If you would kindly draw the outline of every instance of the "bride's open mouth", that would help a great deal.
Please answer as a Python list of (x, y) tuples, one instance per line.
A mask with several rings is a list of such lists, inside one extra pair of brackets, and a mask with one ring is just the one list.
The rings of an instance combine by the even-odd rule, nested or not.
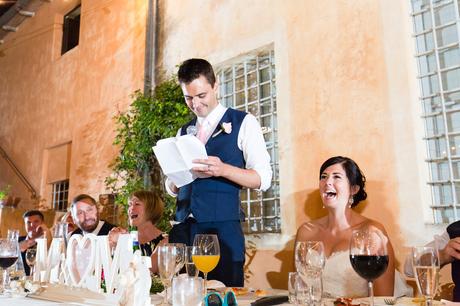
[(332, 191), (328, 191), (324, 193), (325, 198), (330, 199), (335, 198), (337, 194), (337, 193)]

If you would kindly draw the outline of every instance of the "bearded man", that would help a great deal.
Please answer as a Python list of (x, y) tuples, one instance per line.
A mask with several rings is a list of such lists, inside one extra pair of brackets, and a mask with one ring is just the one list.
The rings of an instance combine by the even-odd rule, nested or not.
[(115, 226), (105, 221), (99, 219), (99, 213), (97, 203), (94, 198), (86, 194), (80, 194), (73, 199), (71, 206), (71, 211), (74, 222), (78, 229), (73, 232), (72, 235), (76, 234), (80, 234), (84, 235), (90, 233), (100, 236), (107, 235), (111, 229), (115, 227)]

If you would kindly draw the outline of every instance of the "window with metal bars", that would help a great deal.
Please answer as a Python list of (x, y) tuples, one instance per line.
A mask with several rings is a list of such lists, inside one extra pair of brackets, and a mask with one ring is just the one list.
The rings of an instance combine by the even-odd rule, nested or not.
[(223, 105), (253, 114), (260, 122), (268, 151), (271, 157), (271, 163), (273, 174), (271, 188), (264, 192), (243, 188), (241, 193), (242, 208), (245, 214), (245, 219), (243, 223), (243, 229), (245, 233), (269, 233), (280, 232), (280, 223), (279, 168), (276, 93), (276, 82), (274, 51), (272, 47), (254, 51), (216, 67), (216, 72), (219, 83), (219, 100)]
[(432, 209), (435, 223), (449, 223), (460, 218), (459, 204), (460, 190), (460, 59), (459, 36), (460, 31), (459, 6), (460, 0), (411, 0), (412, 14), (420, 90), (420, 100), (422, 107), (422, 115), (425, 125), (425, 138), (427, 149), (427, 161), (430, 172), (430, 179), (428, 183), (432, 190)]
[(52, 192), (52, 206), (54, 210), (59, 211), (66, 211), (67, 209), (68, 200), (69, 180), (62, 180), (64, 181), (59, 181), (52, 184), (53, 187)]

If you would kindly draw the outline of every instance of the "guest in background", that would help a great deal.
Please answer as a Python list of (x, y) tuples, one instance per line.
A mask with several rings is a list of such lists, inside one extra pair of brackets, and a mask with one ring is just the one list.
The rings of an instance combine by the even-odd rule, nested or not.
[(84, 235), (90, 233), (101, 236), (108, 235), (109, 231), (115, 226), (105, 221), (99, 219), (99, 213), (97, 203), (94, 198), (86, 194), (81, 194), (72, 199), (71, 209), (72, 217), (75, 224), (78, 228), (71, 234), (82, 234)]
[[(145, 256), (151, 256), (152, 264), (151, 272), (158, 273), (157, 255), (154, 249), (160, 244), (164, 244), (168, 242), (168, 236), (158, 228), (155, 226), (161, 217), (164, 209), (164, 205), (162, 200), (155, 192), (142, 190), (133, 193), (129, 199), (128, 206), (128, 216), (130, 226), (137, 228), (138, 234), (138, 238), (142, 255)], [(109, 241), (112, 248), (115, 248), (120, 234), (127, 234), (128, 230), (118, 227), (114, 227), (109, 234)]]
[[(365, 177), (355, 162), (349, 158), (340, 156), (330, 158), (324, 162), (320, 169), (319, 176), (319, 190), (323, 205), (329, 213), (324, 217), (304, 223), (297, 231), (296, 241), (306, 241), (310, 240), (323, 242), (325, 249), (326, 262), (323, 273), (323, 285), (325, 296), (336, 297), (342, 296), (351, 297), (368, 296), (368, 291), (367, 281), (359, 276), (352, 267), (349, 258), (349, 247), (352, 231), (358, 229), (369, 227), (375, 228), (388, 237), (384, 227), (379, 223), (363, 216), (353, 210), (356, 205), (367, 198), (365, 190)], [(390, 241), (388, 241), (389, 264), (385, 273), (374, 281), (374, 291), (376, 295), (392, 296), (395, 288), (395, 263), (394, 252)], [(398, 273), (398, 288), (404, 291), (408, 288)], [(411, 293), (410, 288), (407, 294)]]
[(25, 256), (27, 249), (36, 247), (36, 239), (41, 238), (47, 238), (48, 247), (51, 242), (51, 232), (46, 225), (44, 221), (44, 215), (40, 211), (36, 210), (29, 210), (24, 213), (23, 216), (25, 227), (27, 234), (26, 236), (21, 236), (18, 238), (24, 268), (26, 275), (30, 275), (30, 268), (25, 259)]

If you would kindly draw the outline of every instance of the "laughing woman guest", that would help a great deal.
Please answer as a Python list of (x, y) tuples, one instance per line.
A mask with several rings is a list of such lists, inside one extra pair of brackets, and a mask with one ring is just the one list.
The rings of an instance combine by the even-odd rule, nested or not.
[[(365, 178), (358, 166), (354, 161), (346, 157), (337, 156), (331, 158), (324, 162), (320, 169), (319, 176), (319, 190), (323, 204), (329, 213), (324, 217), (304, 223), (297, 231), (296, 241), (322, 241), (325, 248), (326, 263), (323, 272), (323, 288), (325, 296), (332, 297), (361, 297), (368, 296), (367, 281), (359, 276), (352, 268), (349, 258), (349, 247), (352, 231), (370, 226), (379, 230), (386, 235), (386, 231), (380, 223), (365, 217), (354, 211), (356, 206), (367, 197), (365, 190)], [(386, 248), (388, 249), (389, 261), (388, 267), (385, 273), (374, 281), (374, 294), (382, 296), (392, 296), (394, 291), (395, 273), (395, 262), (394, 253), (390, 240)]]
[[(168, 242), (168, 236), (155, 226), (156, 224), (161, 217), (164, 209), (164, 204), (160, 197), (155, 193), (151, 191), (145, 191), (143, 190), (134, 192), (129, 199), (128, 214), (129, 224), (137, 228), (139, 241), (142, 255), (151, 257), (152, 265), (151, 271), (154, 273), (158, 273), (157, 258), (155, 248), (160, 244), (164, 244)], [(128, 230), (118, 227), (116, 227), (109, 232), (109, 239), (111, 247), (115, 247), (120, 234), (127, 234)]]

